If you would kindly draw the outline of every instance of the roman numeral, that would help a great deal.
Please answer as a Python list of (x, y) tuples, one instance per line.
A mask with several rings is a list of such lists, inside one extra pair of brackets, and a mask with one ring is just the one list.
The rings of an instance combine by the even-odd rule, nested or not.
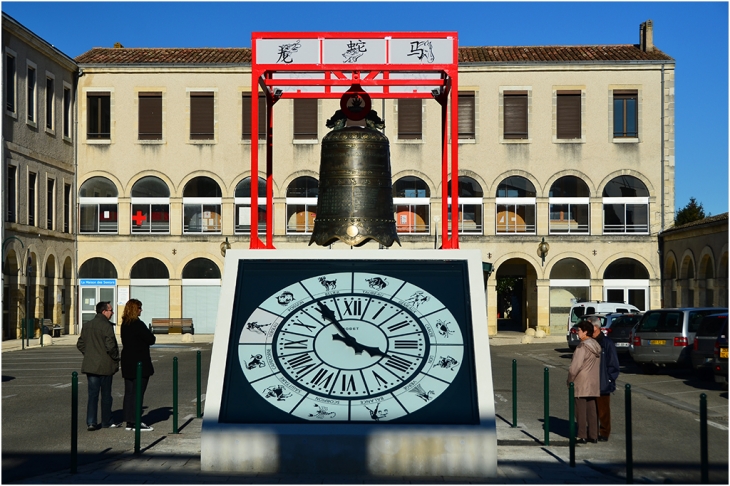
[(283, 343), (283, 347), (287, 349), (307, 349), (306, 343), (308, 339), (295, 340), (291, 340), (286, 338), (283, 338), (285, 342)]
[(293, 320), (291, 321), (292, 325), (299, 326), (306, 328), (309, 332), (313, 331), (315, 328), (316, 327), (312, 325), (308, 325), (303, 323), (298, 320)]
[(394, 348), (399, 349), (417, 349), (418, 347), (418, 341), (416, 340), (395, 340), (394, 343)]
[(356, 391), (356, 387), (354, 377), (354, 375), (349, 375), (349, 379), (348, 380), (348, 375), (344, 374), (342, 374), (341, 386), (342, 392), (351, 391), (349, 390)]
[(321, 386), (327, 388), (331, 379), (334, 377), (334, 372), (323, 368), (324, 369), (320, 369), (310, 381), (311, 384)]
[(373, 375), (377, 382), (378, 386), (384, 386), (388, 384), (387, 380), (386, 380), (379, 375), (374, 371), (373, 370)]
[(393, 332), (400, 329), (405, 327), (408, 325), (408, 321), (405, 321), (405, 320), (387, 327), (390, 332)]
[(398, 356), (391, 356), (383, 365), (393, 368), (402, 372), (406, 372), (412, 364), (411, 362), (402, 358)]
[(345, 310), (344, 314), (346, 315), (357, 316), (361, 315), (362, 309), (362, 305), (361, 307), (362, 302), (358, 300), (354, 300), (352, 301), (344, 301), (345, 306)]
[(378, 319), (376, 318), (382, 313), (385, 308), (384, 304), (372, 318), (372, 320)]
[(311, 369), (311, 368), (316, 366), (316, 364), (313, 360), (310, 354), (302, 354), (287, 360), (287, 363), (297, 372), (297, 377), (301, 376)]

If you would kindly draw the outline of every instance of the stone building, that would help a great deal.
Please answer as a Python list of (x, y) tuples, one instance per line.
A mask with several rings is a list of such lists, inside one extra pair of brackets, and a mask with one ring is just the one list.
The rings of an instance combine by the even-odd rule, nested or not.
[(46, 319), (59, 326), (64, 333), (75, 332), (75, 279), (76, 265), (75, 242), (75, 157), (76, 139), (75, 130), (76, 62), (3, 12), (2, 20), (3, 88), (5, 107), (3, 121), (2, 168), (2, 210), (3, 339), (20, 337), (22, 323), (27, 315), (35, 319), (35, 328), (39, 330), (39, 319)]

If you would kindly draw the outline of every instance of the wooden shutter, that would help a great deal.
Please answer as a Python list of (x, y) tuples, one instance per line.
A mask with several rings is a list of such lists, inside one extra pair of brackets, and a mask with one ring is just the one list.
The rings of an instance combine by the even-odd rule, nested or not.
[(214, 92), (190, 92), (190, 140), (214, 140)]
[(567, 91), (558, 91), (557, 96), (557, 139), (578, 139), (582, 138), (581, 131), (581, 94), (580, 90), (571, 90)]
[[(242, 140), (250, 140), (251, 136), (251, 93), (244, 93), (242, 96)], [(258, 137), (260, 141), (266, 138), (266, 100), (264, 94), (260, 93), (258, 101)]]
[(398, 99), (398, 139), (422, 139), (422, 103), (421, 99)]
[(459, 92), (458, 99), (458, 139), (475, 139), (475, 92)]
[(506, 91), (503, 93), (504, 115), (504, 139), (528, 139), (528, 96), (526, 91)]
[(318, 99), (294, 99), (294, 140), (316, 140), (318, 137), (317, 123), (318, 119), (318, 113), (317, 109)]
[(139, 106), (139, 123), (138, 136), (139, 140), (162, 140), (162, 92), (141, 92), (138, 94)]

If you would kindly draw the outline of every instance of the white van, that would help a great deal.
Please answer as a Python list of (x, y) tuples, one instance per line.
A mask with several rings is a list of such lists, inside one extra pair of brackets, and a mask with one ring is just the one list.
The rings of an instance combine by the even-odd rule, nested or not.
[(629, 304), (608, 302), (596, 301), (575, 302), (571, 307), (568, 322), (568, 331), (585, 315), (589, 315), (599, 313), (633, 313), (642, 312), (636, 307)]

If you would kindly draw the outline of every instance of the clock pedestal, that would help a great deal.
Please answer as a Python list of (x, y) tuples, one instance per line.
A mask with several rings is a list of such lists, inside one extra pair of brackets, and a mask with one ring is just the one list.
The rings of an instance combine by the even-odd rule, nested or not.
[(202, 429), (201, 466), (202, 471), (277, 474), (358, 475), (372, 478), (445, 476), (452, 477), (495, 477), (497, 469), (496, 428), (481, 252), (474, 250), (355, 250), (266, 251), (232, 250), (227, 251)]

